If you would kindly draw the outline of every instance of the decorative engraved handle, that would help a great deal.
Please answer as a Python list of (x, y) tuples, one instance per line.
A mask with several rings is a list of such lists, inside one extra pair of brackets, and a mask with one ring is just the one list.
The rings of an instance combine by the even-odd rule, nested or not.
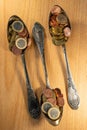
[(66, 52), (66, 48), (64, 44), (62, 47), (63, 47), (63, 50), (65, 58), (66, 63), (67, 75), (67, 83), (68, 97), (68, 102), (71, 108), (74, 109), (78, 109), (80, 103), (80, 99), (75, 86), (73, 79), (71, 74), (69, 65), (67, 56)]

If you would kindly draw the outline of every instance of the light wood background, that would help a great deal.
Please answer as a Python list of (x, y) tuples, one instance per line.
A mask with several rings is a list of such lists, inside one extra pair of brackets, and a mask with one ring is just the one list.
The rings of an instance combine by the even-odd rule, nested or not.
[[(44, 130), (48, 129), (52, 130), (56, 129), (61, 130), (87, 130), (87, 0), (30, 0), (0, 0), (0, 130)], [(32, 38), (32, 30), (33, 24), (37, 21), (41, 23), (45, 27), (46, 31), (45, 50), (46, 63), (50, 82), (52, 88), (59, 87), (64, 95), (65, 103), (63, 116), (59, 126), (55, 127), (51, 126), (43, 116), (38, 120), (33, 120), (30, 116), (28, 112), (27, 103), (27, 95), (24, 72), (20, 56), (16, 56), (11, 53), (8, 48), (7, 33), (7, 23), (10, 16), (15, 14), (22, 18), (29, 30), (29, 31)], [(67, 13), (70, 19), (72, 27), (72, 34), (67, 44), (67, 52), (71, 70), (81, 101), (80, 106), (78, 110), (72, 110), (69, 106), (67, 102), (66, 93), (66, 71), (64, 57), (63, 52), (61, 47), (57, 47), (52, 44), (51, 38), (49, 34), (48, 27), (48, 18), (50, 10), (54, 4), (59, 4)], [(45, 81), (43, 68), (40, 56), (36, 46), (33, 41), (31, 47), (26, 52), (26, 61), (31, 83), (33, 87), (34, 91), (42, 86), (46, 87), (45, 86)]]

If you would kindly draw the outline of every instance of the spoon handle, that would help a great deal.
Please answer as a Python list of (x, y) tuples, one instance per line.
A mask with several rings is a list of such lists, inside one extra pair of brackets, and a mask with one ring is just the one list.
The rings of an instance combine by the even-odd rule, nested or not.
[(49, 82), (48, 75), (46, 67), (45, 57), (44, 52), (44, 48), (42, 43), (39, 43), (43, 46), (41, 47), (40, 48), (38, 41), (37, 44), (41, 57), (41, 58), (43, 65), (45, 75), (46, 87), (49, 88), (50, 88), (50, 83)]
[(26, 79), (26, 83), (28, 95), (28, 103), (29, 111), (31, 116), (36, 119), (39, 118), (40, 114), (41, 114), (41, 110), (40, 107), (39, 102), (34, 93), (30, 83), (28, 74), (26, 65), (25, 56), (23, 53), (21, 56), (24, 68)]
[(77, 92), (73, 79), (71, 74), (68, 60), (66, 50), (65, 44), (63, 45), (62, 45), (65, 58), (66, 63), (67, 75), (67, 83), (68, 97), (68, 102), (71, 108), (74, 109), (78, 109), (80, 103), (80, 99)]
[(27, 70), (25, 58), (25, 54), (23, 54), (21, 55), (23, 66), (24, 66), (24, 70), (26, 78), (26, 85), (29, 90), (30, 88), (30, 92), (32, 89), (29, 78)]

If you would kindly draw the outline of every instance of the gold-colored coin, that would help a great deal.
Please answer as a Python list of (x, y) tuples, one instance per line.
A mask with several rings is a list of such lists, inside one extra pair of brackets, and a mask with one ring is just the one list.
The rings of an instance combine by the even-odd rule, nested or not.
[(16, 47), (20, 49), (25, 49), (27, 46), (27, 42), (25, 38), (18, 38), (15, 43)]
[(64, 40), (65, 38), (63, 34), (62, 34), (58, 36), (56, 35), (52, 37), (56, 40)]
[(47, 99), (44, 95), (43, 93), (42, 96), (42, 101), (43, 103), (47, 101)]
[(14, 40), (15, 42), (16, 34), (17, 36), (16, 32), (13, 31), (11, 37), (10, 42), (11, 44)]
[(55, 39), (55, 37), (52, 38), (53, 44), (54, 44), (58, 46), (61, 45), (65, 44), (65, 40), (64, 39), (58, 40)]
[(41, 109), (43, 113), (47, 114), (48, 110), (54, 106), (49, 102), (44, 102), (41, 107)]
[(12, 48), (15, 44), (15, 41), (14, 41), (10, 43), (9, 44), (9, 48), (12, 52)]
[(60, 115), (60, 111), (58, 107), (53, 107), (48, 110), (48, 115), (51, 120), (57, 120), (58, 119)]
[(62, 31), (62, 28), (56, 27), (51, 27), (50, 30), (51, 34), (54, 35), (61, 35)]
[(14, 21), (12, 24), (12, 29), (17, 32), (22, 32), (24, 30), (24, 26), (22, 22), (20, 21)]

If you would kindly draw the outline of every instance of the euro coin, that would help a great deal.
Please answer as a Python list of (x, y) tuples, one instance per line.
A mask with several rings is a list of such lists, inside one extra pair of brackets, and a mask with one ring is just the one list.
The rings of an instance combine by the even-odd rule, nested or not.
[(47, 114), (48, 110), (52, 107), (54, 106), (52, 104), (48, 102), (44, 102), (41, 107), (42, 112), (46, 114)]
[(15, 43), (16, 47), (20, 49), (25, 49), (27, 46), (27, 42), (25, 38), (18, 38)]
[(60, 111), (58, 107), (53, 107), (48, 110), (48, 115), (51, 120), (57, 120), (58, 119), (60, 115)]

